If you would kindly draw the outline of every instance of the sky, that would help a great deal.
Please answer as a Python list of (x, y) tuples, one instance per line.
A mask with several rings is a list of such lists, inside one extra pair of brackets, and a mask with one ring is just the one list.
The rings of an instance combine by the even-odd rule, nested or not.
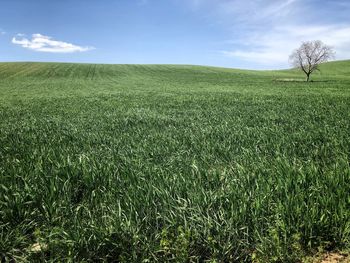
[(288, 57), (303, 41), (320, 40), (333, 47), (336, 53), (336, 59), (350, 59), (350, 0), (49, 0), (0, 0), (0, 61), (37, 61), (126, 64), (190, 64), (252, 69), (277, 69), (290, 67)]

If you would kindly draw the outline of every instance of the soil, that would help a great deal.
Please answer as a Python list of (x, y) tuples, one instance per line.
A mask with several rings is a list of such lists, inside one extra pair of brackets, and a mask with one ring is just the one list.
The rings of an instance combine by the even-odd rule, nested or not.
[(328, 253), (321, 259), (320, 263), (350, 263), (350, 255), (347, 255), (339, 253)]

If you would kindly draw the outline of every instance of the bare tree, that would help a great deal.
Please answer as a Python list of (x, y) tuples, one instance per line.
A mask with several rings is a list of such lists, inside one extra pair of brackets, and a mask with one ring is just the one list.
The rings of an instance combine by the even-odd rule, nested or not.
[(289, 58), (290, 63), (296, 68), (300, 68), (306, 75), (306, 81), (309, 81), (310, 76), (314, 71), (319, 70), (319, 65), (324, 62), (326, 62), (333, 58), (335, 53), (331, 47), (326, 45), (319, 40), (311, 41), (303, 42), (301, 46), (292, 53)]

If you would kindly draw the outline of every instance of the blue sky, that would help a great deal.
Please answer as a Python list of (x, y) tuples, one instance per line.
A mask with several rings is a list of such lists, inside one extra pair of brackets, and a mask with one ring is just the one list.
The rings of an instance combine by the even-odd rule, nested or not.
[(350, 0), (169, 0), (7, 0), (0, 0), (0, 61), (47, 61), (70, 62), (160, 64), (189, 64), (258, 69), (288, 68), (288, 55), (304, 41), (318, 39), (329, 45), (333, 46), (336, 52), (336, 59), (350, 59)]

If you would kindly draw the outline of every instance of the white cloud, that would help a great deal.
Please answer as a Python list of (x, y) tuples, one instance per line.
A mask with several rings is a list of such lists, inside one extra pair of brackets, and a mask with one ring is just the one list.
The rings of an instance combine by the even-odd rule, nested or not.
[(7, 33), (5, 31), (0, 28), (0, 35), (5, 35)]
[(241, 61), (249, 62), (252, 68), (275, 68), (288, 67), (288, 58), (292, 51), (300, 46), (301, 42), (312, 40), (321, 40), (326, 44), (332, 46), (335, 50), (337, 59), (350, 59), (350, 22), (347, 15), (350, 5), (349, 0), (327, 0), (321, 6), (317, 1), (301, 0), (186, 0), (178, 0), (186, 4), (197, 12), (202, 14), (204, 18), (214, 20), (218, 26), (223, 27), (231, 36), (225, 41), (216, 40), (213, 44), (222, 46), (216, 49), (224, 56), (232, 58), (232, 62)]
[(83, 52), (88, 51), (94, 49), (93, 47), (84, 47), (65, 42), (55, 40), (51, 37), (39, 34), (33, 34), (31, 39), (26, 38), (23, 34), (19, 34), (12, 39), (12, 43), (22, 46), (24, 48), (30, 49), (36, 51), (42, 52), (57, 53), (64, 53)]
[(299, 47), (302, 41), (313, 40), (321, 40), (326, 44), (332, 46), (335, 50), (337, 59), (350, 59), (350, 25), (327, 25), (325, 26), (288, 26), (278, 27), (265, 34), (257, 33), (255, 35), (239, 40), (240, 47), (233, 50), (220, 51), (221, 53), (227, 56), (237, 58), (267, 66), (288, 66), (288, 57), (295, 48)]

